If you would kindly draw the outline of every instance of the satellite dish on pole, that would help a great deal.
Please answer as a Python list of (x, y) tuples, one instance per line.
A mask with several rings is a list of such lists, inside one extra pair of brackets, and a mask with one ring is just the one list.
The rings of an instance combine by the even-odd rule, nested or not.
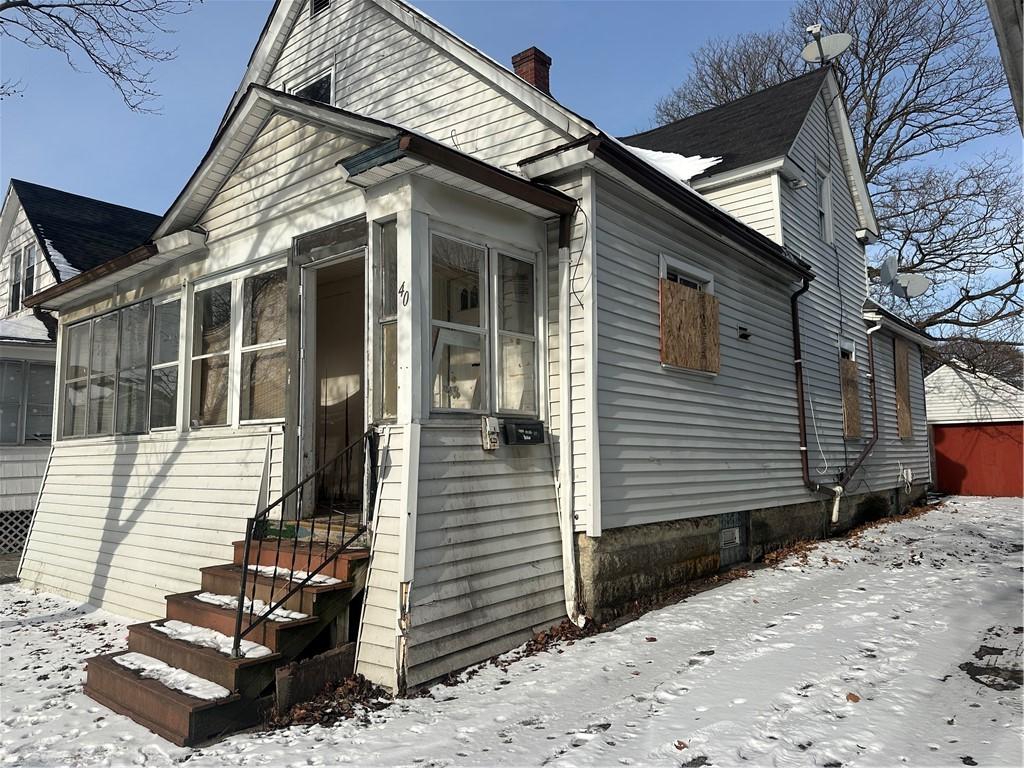
[(852, 36), (846, 33), (838, 33), (822, 36), (820, 23), (807, 27), (807, 31), (814, 39), (801, 51), (801, 57), (810, 64), (819, 64), (823, 66), (847, 50), (852, 43)]

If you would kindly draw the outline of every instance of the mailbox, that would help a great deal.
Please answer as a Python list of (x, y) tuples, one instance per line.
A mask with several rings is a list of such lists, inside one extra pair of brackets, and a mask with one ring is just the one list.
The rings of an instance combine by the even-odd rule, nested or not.
[(509, 445), (530, 445), (541, 444), (545, 443), (544, 422), (537, 420), (504, 420), (505, 441)]

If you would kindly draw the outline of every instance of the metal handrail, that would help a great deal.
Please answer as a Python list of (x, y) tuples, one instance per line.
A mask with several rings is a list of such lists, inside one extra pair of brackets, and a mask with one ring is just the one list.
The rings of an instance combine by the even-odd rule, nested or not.
[[(377, 459), (376, 455), (377, 433), (372, 427), (362, 435), (247, 521), (233, 639), (232, 657), (241, 657), (241, 641), (258, 626), (271, 617), (281, 606), (349, 548), (367, 530), (362, 521), (362, 508), (357, 508), (354, 513), (358, 522), (353, 533), (348, 537), (350, 509), (346, 508), (342, 515), (340, 544), (331, 549), (330, 533), (335, 515), (336, 490), (344, 491), (354, 478), (354, 461), (358, 450), (365, 447), (364, 457), (369, 459), (358, 478), (361, 487), (367, 468), (371, 474), (366, 482), (367, 508), (372, 510), (376, 488)], [(312, 500), (315, 509), (319, 505), (325, 477), (329, 480), (326, 487), (328, 516), (323, 545), (323, 561), (315, 568), (306, 571), (300, 580), (295, 579), (301, 517), (306, 489), (312, 487), (315, 495)], [(259, 567), (264, 542), (268, 537), (271, 512), (276, 509), (280, 510), (273, 570), (270, 587), (271, 605), (257, 614), (255, 610), (256, 592), (259, 570), (253, 574), (249, 600), (246, 596), (253, 542), (257, 542), (256, 566)], [(281, 543), (288, 538), (293, 538), (290, 567), (286, 571), (289, 588), (281, 598), (273, 601), (280, 564)], [(310, 520), (307, 568), (311, 565), (315, 544), (316, 514)], [(295, 498), (293, 521), (285, 521), (286, 501)], [(341, 472), (328, 479), (329, 470), (341, 468)], [(248, 625), (243, 626), (248, 611)], [(286, 522), (290, 522), (291, 530), (287, 529)]]

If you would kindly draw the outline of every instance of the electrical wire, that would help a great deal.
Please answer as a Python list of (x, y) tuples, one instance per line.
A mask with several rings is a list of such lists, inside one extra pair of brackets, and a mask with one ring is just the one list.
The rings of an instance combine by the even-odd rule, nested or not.
[(582, 243), (578, 252), (578, 259), (575, 264), (571, 267), (570, 282), (570, 291), (582, 310), (585, 306), (581, 297), (589, 285), (591, 277), (589, 277), (581, 290), (577, 291), (575, 284), (578, 271), (582, 264), (584, 251), (587, 243), (590, 226), (589, 218), (585, 210), (582, 205), (582, 200), (577, 200), (577, 205), (573, 215), (574, 223), (577, 212), (583, 214), (585, 224)]

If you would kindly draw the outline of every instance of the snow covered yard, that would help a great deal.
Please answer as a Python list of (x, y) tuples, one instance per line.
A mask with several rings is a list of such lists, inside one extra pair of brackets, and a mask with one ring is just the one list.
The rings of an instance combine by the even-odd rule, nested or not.
[(242, 765), (477, 766), (734, 765), (851, 766), (1022, 765), (1022, 512), (1020, 499), (958, 498), (925, 515), (871, 529), (855, 540), (824, 543), (810, 554), (656, 611), (618, 629), (530, 657), (501, 670), (488, 665), (461, 686), (434, 688), (433, 697), (399, 701), (389, 709), (369, 715), (369, 727), (352, 720), (331, 728), (316, 726), (237, 736), (203, 750), (178, 749), (82, 695), (83, 659), (122, 644), (129, 621), (58, 598), (27, 593), (14, 585), (0, 586), (0, 698), (0, 760), (10, 765)]

